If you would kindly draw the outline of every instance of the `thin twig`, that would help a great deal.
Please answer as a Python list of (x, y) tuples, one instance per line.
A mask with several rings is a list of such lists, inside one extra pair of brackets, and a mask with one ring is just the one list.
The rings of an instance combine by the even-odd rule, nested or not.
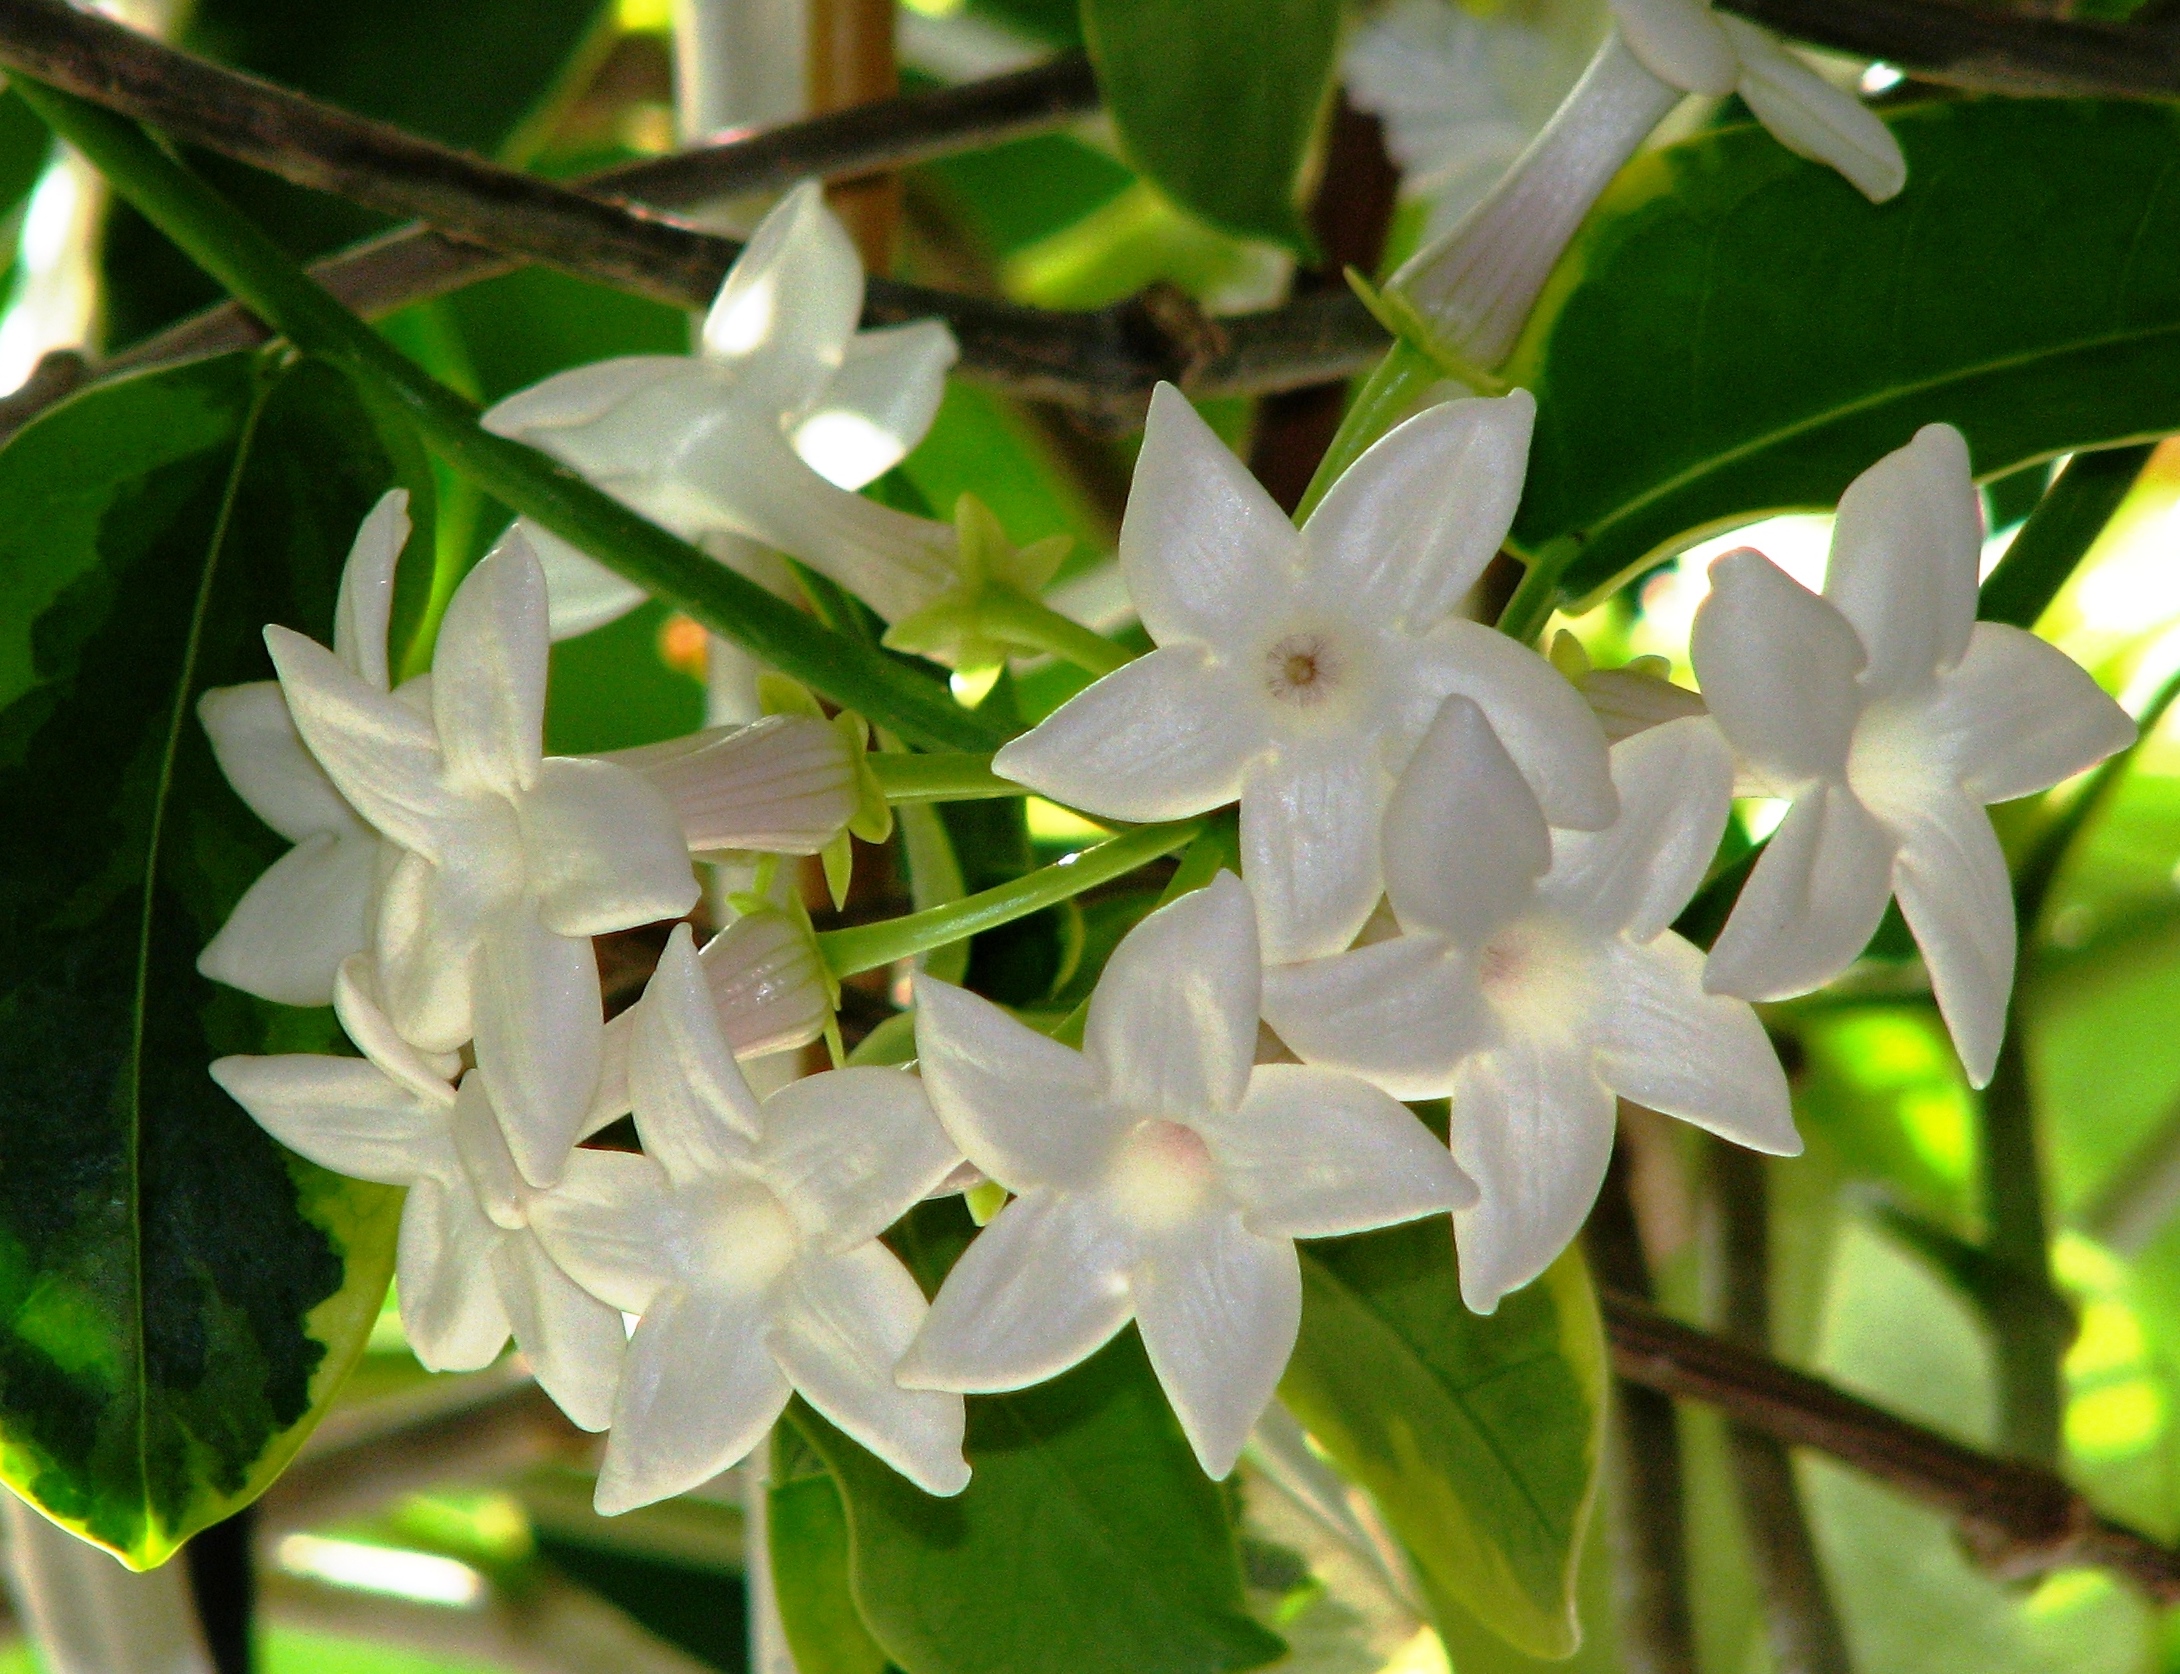
[(2138, 1586), (2160, 1605), (2180, 1602), (2180, 1552), (2098, 1513), (2057, 1473), (2025, 1461), (1989, 1455), (1848, 1394), (1830, 1383), (1666, 1316), (1637, 1298), (1607, 1291), (1601, 1299), (1615, 1368), (1622, 1377), (1680, 1398), (1698, 1400), (1788, 1444), (1825, 1453), (1955, 1520), (1969, 1548), (1986, 1566), (2005, 1577), (2024, 1578), (2082, 1566), (2105, 1568)]
[[(1753, 1560), (1763, 1586), (1774, 1665), (1780, 1674), (1849, 1674), (1852, 1664), (1806, 1516), (1788, 1448), (1777, 1438), (1742, 1422), (1727, 1425), (1727, 1452)], [(1721, 1333), (1728, 1339), (1768, 1355), (1771, 1345), (1770, 1296), (1769, 1176), (1763, 1159), (1739, 1146), (1707, 1138), (1705, 1172), (1717, 1238)]]

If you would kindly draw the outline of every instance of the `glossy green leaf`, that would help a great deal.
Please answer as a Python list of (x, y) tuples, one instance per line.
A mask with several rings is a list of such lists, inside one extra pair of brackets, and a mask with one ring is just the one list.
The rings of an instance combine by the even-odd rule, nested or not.
[(1890, 203), (1873, 207), (1828, 169), (1794, 157), (1754, 125), (1717, 129), (1639, 159), (1620, 176), (1569, 251), (1504, 374), (1540, 400), (1532, 466), (1514, 537), (1524, 555), (1565, 563), (1565, 594), (1589, 600), (1696, 534), (1773, 510), (1830, 507), (1853, 476), (1931, 421), (1953, 422), (1966, 434), (1978, 476), (1995, 477), (2039, 458), (2180, 430), (2180, 196), (2171, 192), (2167, 164), (2180, 138), (2180, 107), (2146, 102), (1981, 99), (1916, 106), (1890, 118), (1909, 163), (1908, 187)]
[(1311, 251), (1311, 241), (1297, 208), (1297, 180), (1334, 62), (1342, 8), (1333, 0), (1082, 0), (1085, 34), (1105, 100), (1130, 161), (1179, 204), (1229, 231)]
[(1492, 1317), (1475, 1316), (1461, 1303), (1452, 1241), (1444, 1220), (1429, 1220), (1358, 1237), (1303, 1245), (1304, 1315), (1298, 1347), (1281, 1386), (1281, 1397), (1347, 1476), (1370, 1491), (1413, 1556), (1423, 1588), (1441, 1614), (1448, 1599), (1532, 1656), (1566, 1657), (1578, 1644), (1575, 1591), (1579, 1556), (1595, 1492), (1605, 1391), (1604, 1348), (1594, 1295), (1578, 1254), (1569, 1251), (1538, 1282), (1506, 1298)]
[[(1202, 1474), (1131, 1328), (1086, 1363), (1046, 1384), (1012, 1395), (969, 1398), (966, 1452), (974, 1473), (964, 1493), (946, 1500), (926, 1495), (798, 1402), (789, 1410), (838, 1483), (848, 1509), (853, 1597), (872, 1636), (906, 1674), (1072, 1674), (1108, 1669), (1137, 1674), (1206, 1674), (1257, 1667), (1282, 1656), (1286, 1647), (1245, 1613), (1239, 1562), (1225, 1492)], [(920, 1279), (932, 1287), (973, 1230), (958, 1198), (925, 1205), (895, 1234)]]
[(797, 1674), (882, 1674), (889, 1661), (858, 1615), (851, 1592), (849, 1531), (842, 1496), (833, 1478), (792, 1427), (782, 1426), (774, 1433), (773, 1478), (767, 1493), (768, 1538), (775, 1595)]
[(104, 386), (50, 412), (0, 451), (0, 1031), (0, 1478), (59, 1520), (144, 1567), (260, 1492), (293, 1454), (368, 1339), (392, 1270), (400, 1193), (347, 1181), (285, 1153), (209, 1080), (205, 1066), (221, 1053), (324, 1049), (338, 1039), (330, 1014), (273, 1008), (198, 976), (194, 959), (246, 886), (285, 848), (226, 787), (194, 714), (206, 687), (269, 677), (263, 623), (328, 634), (340, 564), (360, 519), (392, 477), (385, 450), (345, 380), (314, 362), (283, 370), (237, 355)]

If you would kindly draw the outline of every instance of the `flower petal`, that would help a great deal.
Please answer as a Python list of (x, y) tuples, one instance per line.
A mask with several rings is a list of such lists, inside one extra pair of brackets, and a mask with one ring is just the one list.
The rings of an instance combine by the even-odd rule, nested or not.
[(1857, 98), (1833, 86), (1789, 53), (1767, 32), (1731, 15), (1715, 15), (1733, 45), (1741, 67), (1737, 90), (1759, 121), (1790, 151), (1834, 168), (1875, 204), (1896, 196), (1905, 184), (1907, 167), (1898, 143), (1884, 123)]
[(530, 1200), (529, 1222), (553, 1260), (589, 1293), (620, 1312), (641, 1315), (649, 1309), (668, 1273), (668, 1251), (675, 1228), (666, 1178), (654, 1160), (634, 1153), (579, 1149), (571, 1158), (560, 1185)]
[(515, 1341), (541, 1387), (579, 1430), (603, 1431), (612, 1419), (615, 1388), (628, 1337), (619, 1311), (590, 1295), (554, 1263), (536, 1236), (519, 1231), (502, 1239), (492, 1251), (492, 1270)]
[(637, 1007), (629, 1065), (629, 1081), (636, 1121), (647, 1154), (656, 1160), (677, 1188), (732, 1171), (746, 1160), (762, 1132), (761, 1109), (727, 1047), (693, 944), (693, 932), (684, 924), (673, 931), (653, 977)]
[(707, 357), (733, 367), (744, 386), (760, 392), (769, 410), (782, 416), (803, 410), (839, 368), (863, 307), (864, 277), (856, 249), (815, 181), (804, 181), (765, 215), (727, 276), (703, 324), (701, 338)]
[(695, 906), (700, 894), (677, 819), (667, 800), (640, 775), (613, 762), (554, 756), (541, 762), (534, 785), (518, 804), (528, 882), (541, 923), (562, 937), (590, 937), (682, 916)]
[(1203, 642), (1241, 656), (1252, 654), (1255, 638), (1294, 593), (1303, 553), (1303, 539), (1277, 505), (1175, 386), (1161, 382), (1154, 391), (1121, 529), (1118, 552), (1122, 575), (1144, 626), (1160, 646)]
[(1252, 695), (1232, 670), (1197, 645), (1157, 649), (1095, 682), (1036, 727), (1003, 746), (993, 759), (993, 771), (1053, 799), (1111, 819), (1156, 820), (1187, 817), (1232, 801), (1241, 793), (1244, 768), (1269, 744), (1269, 730)]
[(1249, 767), (1242, 784), (1240, 830), (1241, 859), (1255, 902), (1266, 962), (1283, 963), (1331, 954), (1348, 945), (1369, 917), (1384, 888), (1380, 839), (1391, 784), (1377, 751), (1351, 737), (1323, 736), (1288, 740)]
[(1553, 859), (1552, 837), (1536, 800), (1481, 709), (1465, 696), (1446, 699), (1396, 786), (1385, 812), (1383, 846), (1386, 893), (1403, 928), (1436, 932), (1464, 948), (1478, 948), (1496, 927), (1524, 911)]
[(696, 1487), (747, 1455), (784, 1408), (791, 1390), (789, 1380), (764, 1344), (769, 1320), (759, 1294), (695, 1293), (678, 1288), (661, 1292), (630, 1338), (615, 1402), (611, 1432), (594, 1500), (601, 1515), (614, 1515)]
[(1307, 555), (1302, 589), (1329, 610), (1412, 632), (1426, 631), (1452, 612), (1500, 547), (1521, 498), (1536, 404), (1529, 392), (1517, 389), (1502, 398), (1456, 400), (1431, 406), (1383, 436), (1337, 479), (1302, 529)]
[(512, 1329), (491, 1272), (493, 1251), (507, 1234), (492, 1224), (466, 1190), (428, 1177), (412, 1185), (405, 1200), (398, 1240), (397, 1281), (403, 1331), (420, 1364), (432, 1371), (479, 1370), (497, 1358)]
[(1160, 1115), (1183, 1119), (1236, 1109), (1248, 1088), (1257, 1037), (1261, 982), (1256, 917), (1249, 890), (1235, 874), (1221, 870), (1206, 885), (1149, 914), (1126, 935), (1111, 954), (1089, 1002), (1083, 1053), (1101, 1071), (1108, 1098), (1136, 1116)]
[(383, 495), (360, 526), (343, 568), (336, 607), (334, 653), (361, 679), (380, 690), (391, 690), (387, 640), (393, 602), (396, 565), (411, 532), (407, 490), (396, 488)]
[(1978, 622), (1960, 664), (1940, 677), (1931, 719), (1948, 740), (1952, 764), (1968, 797), (1980, 803), (1998, 802), (2044, 790), (2134, 743), (2136, 724), (2070, 656), (2032, 634), (2006, 625)]
[(1822, 986), (1855, 960), (1876, 930), (1893, 887), (1895, 843), (1845, 785), (1820, 785), (1794, 803), (1742, 889), (1732, 913), (1711, 950), (1703, 982), (1709, 991), (1755, 1000), (1786, 999)]
[(1086, 1056), (1049, 1040), (986, 999), (920, 973), (915, 980), (917, 1058), (927, 1095), (950, 1137), (985, 1174), (1018, 1194), (1046, 1184), (1086, 1186), (1094, 1182), (1130, 1120), (1107, 1102), (1096, 1068)]
[(1861, 684), (1869, 701), (1925, 687), (1934, 675), (1957, 664), (1967, 650), (1975, 619), (1983, 523), (1965, 440), (1950, 424), (1925, 425), (1907, 445), (1884, 457), (1854, 480), (1839, 501), (1823, 593), (1853, 625), (1869, 657)]
[(1614, 1134), (1614, 1100), (1582, 1049), (1516, 1042), (1468, 1060), (1453, 1096), (1452, 1155), (1479, 1186), (1480, 1202), (1454, 1216), (1463, 1300), (1477, 1314), (1493, 1313), (1501, 1297), (1536, 1278), (1578, 1233), (1604, 1178)]
[(602, 1002), (595, 954), (588, 940), (561, 937), (545, 927), (525, 903), (500, 913), (487, 928), (475, 1005), (475, 1058), (522, 1176), (536, 1186), (548, 1186), (559, 1178), (595, 1091), (601, 1054)]
[(1302, 1065), (1270, 1064), (1257, 1067), (1239, 1112), (1202, 1129), (1227, 1187), (1241, 1203), (1248, 1228), (1267, 1237), (1326, 1237), (1364, 1231), (1475, 1204), (1476, 1191), (1438, 1140), (1403, 1104), (1354, 1076)]
[(584, 554), (569, 541), (526, 519), (518, 519), (517, 526), (539, 561), (546, 580), (548, 603), (548, 634), (554, 642), (576, 637), (619, 619), (646, 602), (647, 591)]
[(512, 531), (461, 582), (447, 608), (433, 654), (432, 711), (450, 782), (463, 789), (517, 796), (535, 782), (540, 762), (549, 640), (546, 586), (543, 571), (520, 532)]
[(439, 855), (441, 825), (456, 815), (457, 805), (441, 781), (441, 755), (431, 723), (404, 703), (363, 683), (323, 647), (283, 627), (272, 625), (264, 633), (297, 731), (340, 795), (371, 825), (403, 847), (433, 859)]
[(965, 1413), (959, 1394), (900, 1387), (892, 1375), (929, 1310), (914, 1279), (890, 1249), (869, 1240), (840, 1254), (806, 1255), (792, 1271), (768, 1342), (798, 1391), (827, 1419), (930, 1494), (953, 1495), (965, 1487), (971, 1474), (962, 1453)]
[(481, 426), (495, 434), (525, 440), (550, 452), (589, 474), (639, 469), (656, 459), (656, 453), (632, 452), (624, 458), (593, 458), (562, 450), (568, 433), (584, 431), (638, 396), (661, 386), (702, 384), (715, 390), (723, 383), (717, 372), (677, 355), (637, 355), (592, 362), (559, 372), (490, 406), (480, 418)]
[(374, 944), (383, 1005), (399, 1034), (424, 1051), (456, 1051), (474, 1036), (475, 997), (482, 965), (482, 928), (474, 916), (474, 903), (461, 891), (447, 889), (439, 869), (421, 854), (404, 854), (381, 885)]
[(1292, 1240), (1251, 1232), (1240, 1214), (1228, 1211), (1190, 1226), (1186, 1235), (1164, 1239), (1130, 1271), (1138, 1325), (1155, 1372), (1206, 1474), (1218, 1479), (1230, 1474), (1250, 1431), (1271, 1400), (1298, 1337), (1302, 1300), (1299, 1264)]
[(452, 1082), (460, 1075), (461, 1063), (457, 1055), (425, 1054), (399, 1033), (380, 1005), (375, 965), (366, 953), (358, 952), (345, 959), (337, 972), (330, 998), (338, 1020), (350, 1041), (374, 1067), (428, 1105), (448, 1110), (456, 1100)]
[(1482, 624), (1454, 617), (1414, 644), (1416, 662), (1408, 678), (1415, 736), (1419, 736), (1447, 695), (1465, 695), (1479, 706), (1553, 825), (1590, 831), (1608, 825), (1617, 813), (1602, 726), (1580, 691), (1532, 649)]
[(659, 745), (615, 753), (605, 759), (634, 771), (674, 809), (684, 845), (692, 852), (731, 849), (800, 854), (816, 854), (837, 837), (859, 805), (855, 754), (834, 724), (813, 716), (781, 714)]
[(206, 690), (198, 701), (198, 715), (222, 772), (239, 796), (265, 824), (293, 843), (323, 832), (339, 835), (361, 831), (362, 822), (303, 743), (277, 680)]
[(319, 833), (303, 839), (255, 881), (196, 961), (200, 974), (270, 1001), (296, 1006), (323, 1006), (331, 1001), (336, 972), (344, 958), (370, 945), (379, 838), (359, 826), (351, 836)]
[(1606, 1085), (1622, 1097), (1689, 1122), (1741, 1145), (1773, 1155), (1799, 1155), (1803, 1144), (1794, 1126), (1786, 1077), (1760, 1023), (1748, 1003), (1703, 991), (1701, 953), (1679, 936), (1668, 931), (1645, 947), (1617, 941), (1607, 951), (1610, 997), (1600, 1014), (1603, 1031), (1597, 1068)]
[(1931, 797), (1902, 829), (1894, 882), (1904, 916), (1923, 953), (1937, 1001), (1972, 1085), (1981, 1088), (1990, 1081), (2003, 1037), (2016, 956), (2015, 907), (2006, 861), (1984, 809), (1963, 796)]
[(888, 328), (857, 332), (848, 342), (840, 367), (816, 399), (813, 409), (792, 428), (795, 450), (824, 478), (845, 489), (860, 489), (899, 462), (924, 438), (937, 414), (947, 372), (959, 358), (958, 344), (943, 321), (926, 319)]
[(1711, 591), (1697, 611), (1691, 635), (1691, 655), (1705, 702), (1736, 753), (1784, 795), (1811, 778), (1843, 775), (1852, 734), (1863, 705), (1855, 678), (1866, 662), (1863, 646), (1852, 625), (1829, 599), (1810, 592), (1755, 549), (1741, 548), (1723, 555), (1710, 565)]
[(1629, 48), (1647, 69), (1664, 81), (1687, 92), (1719, 97), (1735, 91), (1740, 66), (1728, 39), (1708, 5), (1699, 0), (1611, 0), (1614, 19)]
[(1612, 748), (1613, 770), (1622, 813), (1612, 827), (1597, 833), (1561, 832), (1553, 837), (1553, 867), (1540, 892), (1560, 911), (1601, 937), (1623, 933), (1634, 942), (1648, 942), (1676, 918), (1703, 881), (1730, 813), (1734, 765), (1717, 727), (1703, 717), (1670, 722), (1631, 736)]
[(1411, 935), (1371, 944), (1320, 960), (1266, 969), (1263, 1015), (1284, 1042), (1306, 1062), (1361, 1075), (1398, 1099), (1445, 1097), (1463, 1058), (1493, 1041), (1497, 1033), (1469, 962), (1439, 936)]
[(1087, 1358), (1121, 1329), (1134, 1312), (1126, 1273), (1136, 1250), (1095, 1197), (1039, 1186), (1015, 1198), (981, 1231), (951, 1269), (914, 1341), (895, 1370), (902, 1388), (986, 1392), (1014, 1390), (1043, 1381)]
[(422, 1103), (370, 1063), (354, 1058), (298, 1054), (266, 1057), (228, 1056), (210, 1065), (211, 1078), (284, 1146), (322, 1166), (354, 1178), (392, 1185), (407, 1185), (429, 1171), (451, 1165), (446, 1110)]
[(938, 1120), (919, 1078), (899, 1068), (851, 1067), (802, 1078), (773, 1093), (763, 1106), (763, 1137), (757, 1155), (759, 1171), (790, 1208), (807, 1236), (836, 1251), (872, 1240), (945, 1179), (962, 1157)]

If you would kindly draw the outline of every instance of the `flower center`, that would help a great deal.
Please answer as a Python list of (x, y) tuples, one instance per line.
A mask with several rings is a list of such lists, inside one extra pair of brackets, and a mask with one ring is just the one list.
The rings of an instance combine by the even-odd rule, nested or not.
[(753, 1181), (707, 1183), (681, 1194), (676, 1266), (692, 1281), (742, 1291), (759, 1290), (771, 1284), (796, 1256), (801, 1238), (791, 1214), (774, 1193)]
[(1329, 635), (1313, 630), (1286, 635), (1264, 654), (1264, 678), (1266, 690), (1275, 700), (1301, 708), (1315, 707), (1334, 695), (1343, 677), (1345, 660)]
[(1172, 1227), (1194, 1216), (1218, 1188), (1217, 1168), (1203, 1137), (1185, 1124), (1153, 1118), (1138, 1125), (1123, 1142), (1109, 1182), (1117, 1207), (1139, 1227), (1152, 1231)]
[(1555, 918), (1535, 912), (1500, 928), (1476, 951), (1476, 973), (1485, 998), (1509, 1035), (1570, 1038), (1583, 1033), (1594, 1011), (1597, 989), (1595, 952)]
[(1935, 732), (1920, 704), (1880, 703), (1866, 710), (1857, 724), (1849, 746), (1847, 777), (1854, 794), (1882, 821), (1895, 824), (1897, 817), (1925, 806), (1944, 789), (1948, 778), (1946, 740)]

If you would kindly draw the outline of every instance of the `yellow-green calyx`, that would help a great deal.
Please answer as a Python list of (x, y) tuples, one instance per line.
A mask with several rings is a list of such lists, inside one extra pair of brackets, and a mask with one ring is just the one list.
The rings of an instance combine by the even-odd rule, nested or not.
[(1054, 535), (1016, 549), (995, 516), (975, 495), (964, 493), (955, 506), (959, 583), (927, 606), (895, 623), (883, 638), (888, 648), (926, 656), (952, 669), (956, 696), (973, 706), (989, 692), (1010, 655), (1041, 652), (1053, 649), (1021, 623), (1024, 604), (1034, 606), (1073, 544), (1070, 536)]

